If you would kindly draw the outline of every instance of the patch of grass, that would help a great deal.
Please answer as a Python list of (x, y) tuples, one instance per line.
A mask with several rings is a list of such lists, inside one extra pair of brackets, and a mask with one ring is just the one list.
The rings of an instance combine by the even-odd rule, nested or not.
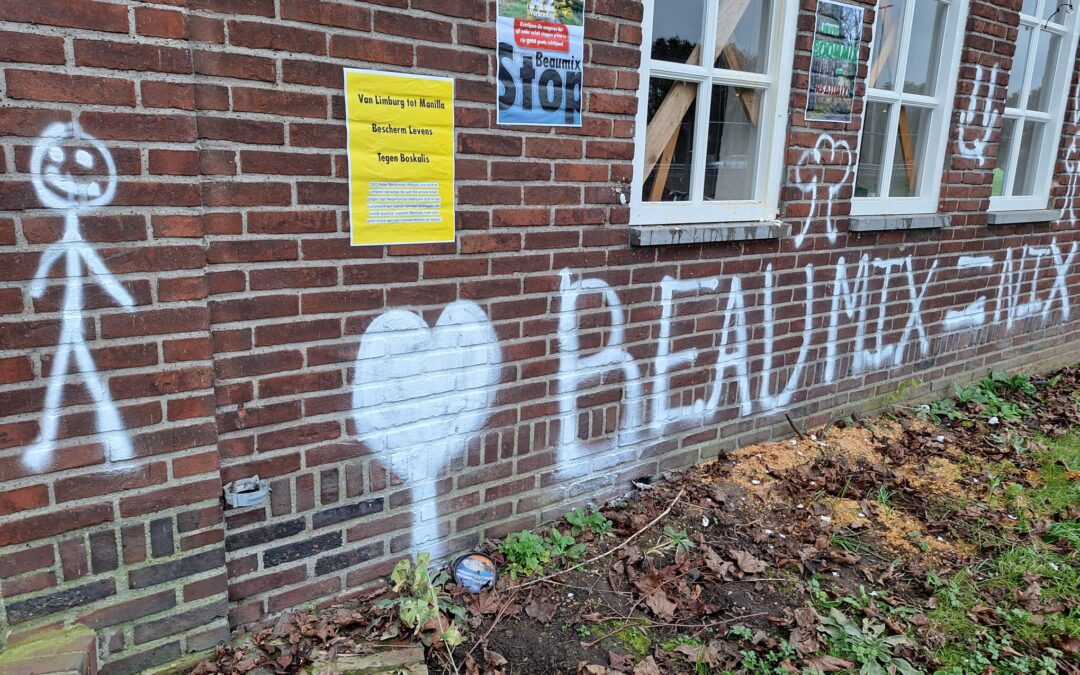
[(617, 630), (612, 636), (622, 647), (625, 651), (637, 660), (643, 659), (652, 652), (654, 644), (645, 627), (633, 625), (626, 621), (612, 621), (599, 624), (595, 627), (593, 633), (602, 634)]
[[(943, 666), (936, 672), (941, 675), (957, 675), (993, 670), (1016, 673), (1057, 673), (1056, 658), (1062, 655), (1052, 647), (1058, 640), (1080, 635), (1080, 521), (1060, 517), (1080, 505), (1080, 484), (1070, 474), (1080, 463), (1080, 434), (1074, 433), (1054, 441), (1043, 439), (1029, 451), (1040, 466), (1032, 488), (1014, 482), (1003, 487), (1004, 504), (1018, 519), (1017, 531), (1028, 532), (1034, 523), (1054, 519), (1043, 536), (1000, 547), (999, 554), (943, 580), (934, 575), (928, 579), (934, 587), (937, 606), (928, 616), (941, 641), (933, 656)], [(994, 468), (994, 475), (1016, 475), (1014, 466)], [(1006, 386), (1023, 387), (1022, 382)]]

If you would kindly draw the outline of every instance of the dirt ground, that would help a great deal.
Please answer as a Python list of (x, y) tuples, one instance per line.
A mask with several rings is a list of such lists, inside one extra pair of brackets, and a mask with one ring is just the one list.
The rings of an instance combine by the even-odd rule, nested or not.
[[(581, 531), (575, 540), (586, 548), (576, 559), (557, 559), (530, 577), (502, 576), (496, 589), (474, 596), (449, 583), (447, 600), (461, 607), (463, 643), (450, 651), (437, 634), (430, 642), (428, 664), (432, 672), (628, 674), (688, 673), (911, 672), (1079, 672), (1080, 616), (1074, 593), (1049, 594), (1052, 581), (1025, 567), (1018, 591), (991, 582), (962, 597), (961, 590), (995, 559), (1031, 548), (1052, 557), (1053, 570), (1076, 562), (1076, 550), (1063, 543), (1046, 544), (1049, 529), (1075, 527), (1080, 503), (1055, 501), (1046, 508), (1025, 501), (1058, 499), (1044, 489), (1046, 467), (1038, 463), (1040, 443), (1080, 430), (1080, 369), (1067, 369), (1051, 377), (1029, 378), (1033, 391), (1010, 391), (989, 403), (958, 392), (956, 405), (899, 409), (871, 420), (852, 417), (791, 439), (749, 447), (679, 474), (670, 474), (601, 509), (611, 531)], [(271, 664), (273, 673), (297, 672), (311, 646), (331, 644), (356, 649), (396, 618), (392, 610), (371, 608), (375, 598), (321, 614), (292, 616), (239, 652), (224, 648), (196, 674), (244, 672)], [(967, 622), (997, 648), (983, 658), (988, 666), (963, 665), (963, 635), (948, 637), (956, 622)], [(1014, 604), (1038, 630), (1024, 631), (1015, 616), (995, 615), (995, 595)], [(1055, 476), (1065, 478), (1063, 495), (1076, 495), (1077, 466), (1064, 466)], [(833, 611), (854, 619), (854, 633), (843, 635)], [(1006, 418), (988, 414), (1007, 403), (1019, 406)], [(958, 614), (941, 605), (954, 585)], [(488, 550), (503, 569), (508, 561), (492, 541)], [(566, 535), (573, 529), (564, 521), (553, 525)], [(282, 639), (296, 647), (283, 652)]]

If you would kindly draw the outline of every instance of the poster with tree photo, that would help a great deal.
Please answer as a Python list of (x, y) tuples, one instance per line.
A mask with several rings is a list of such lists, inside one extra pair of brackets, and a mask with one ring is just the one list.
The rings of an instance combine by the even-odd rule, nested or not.
[(851, 122), (855, 84), (863, 27), (863, 8), (826, 0), (819, 0), (815, 21), (815, 29), (806, 113), (807, 121), (834, 122)]

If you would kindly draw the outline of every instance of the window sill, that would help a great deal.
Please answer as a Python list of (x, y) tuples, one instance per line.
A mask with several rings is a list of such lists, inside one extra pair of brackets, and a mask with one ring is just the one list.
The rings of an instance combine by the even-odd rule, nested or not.
[(784, 238), (790, 235), (790, 225), (779, 221), (759, 221), (706, 224), (635, 226), (630, 227), (630, 244), (639, 247), (713, 243), (776, 239)]
[(941, 229), (945, 228), (949, 220), (947, 216), (936, 214), (929, 214), (925, 215), (895, 216), (851, 216), (849, 222), (849, 232), (872, 232)]
[(1051, 223), (1061, 219), (1063, 214), (1062, 210), (1046, 209), (1034, 209), (1030, 210), (994, 211), (988, 212), (988, 225), (997, 226), (1024, 224), (1040, 224)]

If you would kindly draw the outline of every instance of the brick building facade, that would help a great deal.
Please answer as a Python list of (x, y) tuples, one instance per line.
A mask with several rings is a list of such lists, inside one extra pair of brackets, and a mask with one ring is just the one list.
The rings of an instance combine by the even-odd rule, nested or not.
[[(851, 214), (871, 165), (858, 162), (871, 110), (913, 127), (927, 98), (892, 109), (887, 87), (867, 93), (873, 59), (889, 60), (878, 3), (848, 1), (864, 8), (852, 123), (805, 119), (818, 0), (772, 2), (773, 42), (765, 74), (777, 102), (775, 126), (758, 107), (762, 145), (780, 149), (758, 174), (776, 183), (776, 217), (734, 221), (695, 210), (694, 222), (642, 222), (644, 131), (651, 8), (638, 0), (587, 0), (581, 128), (497, 126), (496, 2), (481, 0), (0, 0), (0, 621), (0, 637), (76, 621), (96, 629), (103, 672), (130, 673), (206, 648), (269, 615), (341, 597), (387, 573), (395, 561), (420, 549), (445, 556), (627, 490), (630, 480), (698, 463), (731, 448), (786, 433), (785, 411), (807, 426), (884, 403), (900, 386), (917, 398), (992, 369), (1044, 368), (1077, 360), (1080, 241), (1073, 204), (1080, 190), (1075, 17), (1049, 15), (1050, 0), (955, 0), (941, 4), (939, 41), (958, 40), (938, 85), (941, 134), (902, 133), (891, 152), (941, 154), (921, 172), (936, 209)], [(456, 89), (456, 243), (350, 247), (342, 67), (355, 67), (453, 77)], [(116, 176), (80, 193), (89, 206), (77, 214), (41, 197), (48, 163)], [(224, 509), (222, 484), (256, 474), (271, 481), (265, 507)], [(996, 193), (1024, 182), (1025, 166), (1044, 166), (1048, 195), (1032, 189), (1038, 208), (1002, 208)], [(392, 312), (423, 327), (399, 336), (371, 327)], [(48, 148), (49, 129), (81, 129), (83, 147)], [(375, 404), (356, 393), (384, 376), (400, 386)], [(1032, 62), (1045, 61), (1044, 106), (1032, 104)], [(428, 422), (450, 429), (437, 443), (408, 445)], [(1003, 172), (1002, 131), (1008, 134), (1020, 170)], [(1035, 48), (1043, 18), (1063, 29)], [(915, 181), (910, 161), (889, 181)], [(710, 17), (737, 3), (710, 1)]]

